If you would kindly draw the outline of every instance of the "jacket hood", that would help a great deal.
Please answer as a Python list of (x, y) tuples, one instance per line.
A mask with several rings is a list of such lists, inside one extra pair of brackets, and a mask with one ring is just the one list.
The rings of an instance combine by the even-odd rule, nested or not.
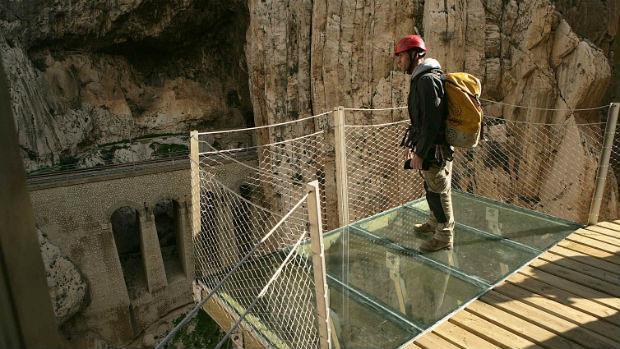
[(411, 76), (411, 79), (413, 79), (417, 76), (426, 72), (433, 69), (441, 69), (440, 63), (436, 60), (432, 58), (425, 58), (422, 64), (418, 65), (414, 70)]

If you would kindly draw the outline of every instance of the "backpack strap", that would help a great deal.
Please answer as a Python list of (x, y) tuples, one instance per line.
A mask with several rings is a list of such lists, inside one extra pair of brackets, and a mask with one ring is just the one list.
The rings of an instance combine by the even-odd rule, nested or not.
[(481, 103), (479, 98), (480, 97), (464, 89), (460, 86), (454, 82), (448, 79), (446, 74), (442, 74), (441, 78), (444, 83), (448, 83), (454, 86), (464, 93), (469, 96), (481, 107)]
[(417, 79), (418, 81), (421, 77), (426, 76), (432, 74), (439, 76), (441, 78), (442, 78), (444, 74), (442, 70), (438, 68), (433, 68), (421, 74), (416, 76), (413, 80), (414, 81), (417, 83)]

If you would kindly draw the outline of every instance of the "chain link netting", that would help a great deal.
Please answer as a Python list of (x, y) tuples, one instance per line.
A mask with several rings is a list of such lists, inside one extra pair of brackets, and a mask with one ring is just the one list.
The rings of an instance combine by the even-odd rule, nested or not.
[(326, 177), (326, 165), (329, 147), (326, 141), (326, 131), (319, 131), (307, 135), (259, 146), (243, 146), (230, 149), (217, 149), (218, 137), (211, 135), (200, 135), (200, 172), (203, 176), (209, 174), (248, 201), (276, 214), (282, 215), (289, 211), (293, 205), (305, 191), (305, 184), (318, 179), (321, 190), (321, 206), (325, 208), (326, 202), (325, 189)]
[[(249, 328), (271, 346), (281, 348), (315, 348), (318, 344), (317, 314), (312, 264), (308, 243), (309, 220), (306, 204), (306, 183), (317, 180), (322, 188), (325, 184), (325, 165), (328, 148), (323, 130), (304, 136), (258, 146), (243, 144), (218, 150), (218, 135), (209, 134), (199, 135), (199, 158), (201, 230), (194, 238), (196, 279), (209, 290), (222, 283), (218, 295), (233, 310), (232, 318), (244, 317), (243, 328)], [(250, 140), (261, 137), (256, 130), (249, 130), (257, 133), (246, 138)], [(232, 268), (237, 268), (227, 279), (222, 281)], [(325, 195), (321, 196), (321, 207), (326, 205)], [(262, 295), (261, 290), (271, 282)], [(249, 258), (242, 260), (249, 253)]]
[[(365, 111), (351, 110), (347, 112), (347, 125), (345, 129), (346, 151), (347, 162), (346, 167), (348, 184), (349, 216), (350, 223), (417, 199), (424, 196), (423, 181), (417, 170), (404, 170), (405, 152), (400, 143), (406, 130), (409, 126), (409, 121), (406, 110)], [(366, 124), (378, 121), (388, 121), (382, 124)]]
[[(553, 124), (514, 121), (501, 117), (484, 116), (484, 138), (475, 149), (457, 148), (454, 155), (453, 167), (453, 188), (467, 192), (580, 223), (586, 223), (596, 183), (597, 168), (599, 163), (605, 131), (605, 122), (579, 123), (575, 120), (592, 119), (593, 111), (577, 112), (589, 115), (575, 115), (563, 123)], [(405, 121), (373, 125), (364, 123), (378, 118), (366, 118), (355, 115), (366, 111), (348, 111), (347, 120), (352, 123), (346, 126), (347, 171), (350, 221), (353, 222), (424, 196), (423, 181), (416, 170), (404, 170), (404, 151), (399, 145), (409, 122), (407, 116), (401, 116)], [(617, 141), (614, 147), (600, 219), (618, 217), (618, 145)], [(602, 109), (598, 120), (603, 119), (607, 109)]]
[[(602, 148), (605, 122), (579, 124), (572, 118), (561, 124), (549, 124), (522, 122), (487, 116), (484, 120), (485, 128), (484, 140), (474, 149), (457, 149), (454, 162), (453, 187), (460, 190), (580, 223), (586, 223), (596, 183), (596, 175)], [(614, 176), (610, 176), (609, 180), (614, 180)]]
[[(279, 348), (315, 348), (318, 337), (312, 264), (308, 254), (298, 245), (309, 240), (307, 212), (305, 203), (294, 209), (284, 221), (271, 224), (277, 217), (256, 207), (247, 211), (251, 220), (264, 220), (264, 225), (255, 224), (247, 226), (264, 235), (261, 240), (254, 243), (241, 243), (239, 239), (221, 235), (224, 233), (235, 233), (233, 220), (224, 218), (235, 210), (223, 205), (218, 209), (216, 202), (208, 202), (203, 205), (206, 219), (203, 219), (203, 225), (209, 220), (195, 240), (197, 264), (197, 280), (207, 289), (213, 289), (219, 285), (218, 298), (226, 303), (228, 309), (232, 309), (234, 313), (228, 314), (233, 320), (243, 315), (245, 327), (271, 346)], [(219, 191), (216, 187), (222, 183), (206, 187), (212, 192), (224, 195), (219, 196), (233, 205), (244, 206), (239, 198), (235, 199), (226, 189)], [(236, 268), (228, 278), (224, 278), (232, 268)], [(246, 254), (250, 254), (249, 259), (241, 260)], [(300, 201), (306, 201), (303, 195)], [(271, 228), (275, 228), (270, 236)]]
[[(208, 133), (199, 135), (199, 161), (201, 230), (195, 237), (196, 278), (207, 290), (222, 285), (217, 298), (226, 303), (232, 320), (245, 313), (243, 328), (250, 328), (270, 346), (288, 348), (315, 348), (318, 344), (317, 316), (312, 265), (307, 244), (309, 224), (307, 209), (304, 202), (305, 184), (315, 179), (319, 181), (323, 228), (326, 232), (337, 227), (338, 215), (336, 198), (335, 133), (333, 115), (328, 114), (312, 122), (313, 128), (296, 129), (316, 131), (296, 138), (289, 124), (246, 131), (245, 143), (234, 144), (225, 140), (226, 134)], [(583, 120), (605, 120), (606, 110), (577, 112), (562, 123), (538, 123), (513, 120), (514, 115), (484, 116), (484, 138), (475, 149), (457, 149), (454, 156), (453, 185), (454, 189), (581, 223), (586, 223), (596, 183), (597, 170), (604, 141), (605, 122), (583, 122)], [(418, 171), (404, 169), (405, 150), (399, 145), (410, 123), (406, 108), (380, 110), (346, 109), (345, 135), (346, 171), (349, 222), (353, 222), (424, 197), (423, 181)], [(618, 218), (618, 174), (620, 170), (620, 130), (616, 132), (600, 219)], [(238, 269), (222, 283), (223, 278), (233, 267)], [(249, 253), (251, 257), (239, 263)], [(266, 293), (260, 293), (267, 284)]]

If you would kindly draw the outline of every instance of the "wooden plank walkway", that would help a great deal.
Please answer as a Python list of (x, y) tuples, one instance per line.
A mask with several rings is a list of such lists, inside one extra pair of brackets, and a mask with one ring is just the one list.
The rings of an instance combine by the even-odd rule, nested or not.
[(429, 333), (424, 335), (406, 347), (407, 349), (496, 348), (620, 348), (620, 220), (612, 222), (604, 222), (577, 231), (509, 278)]

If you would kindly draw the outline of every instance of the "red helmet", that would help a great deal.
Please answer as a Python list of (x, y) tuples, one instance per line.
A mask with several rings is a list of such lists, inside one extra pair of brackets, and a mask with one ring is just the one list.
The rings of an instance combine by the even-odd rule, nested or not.
[(408, 35), (399, 40), (399, 41), (395, 46), (395, 55), (398, 55), (399, 53), (407, 51), (411, 49), (416, 48), (422, 51), (426, 52), (425, 44), (422, 38), (418, 35)]

